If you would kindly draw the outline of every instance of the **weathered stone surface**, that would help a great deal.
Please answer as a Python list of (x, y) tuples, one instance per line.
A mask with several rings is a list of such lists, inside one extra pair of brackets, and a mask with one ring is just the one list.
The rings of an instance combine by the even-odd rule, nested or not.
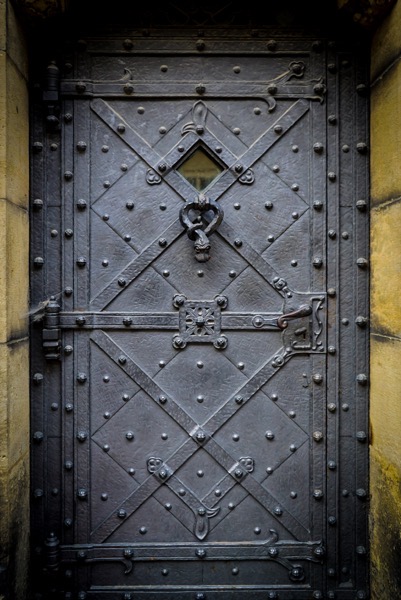
[(398, 61), (401, 54), (401, 38), (400, 33), (401, 13), (401, 2), (397, 2), (392, 11), (377, 30), (374, 35), (372, 41), (371, 64), (371, 80), (373, 84), (380, 78), (385, 71)]
[(372, 89), (371, 96), (371, 194), (372, 204), (376, 205), (401, 197), (401, 180), (399, 166), (399, 157), (401, 145), (401, 104), (399, 100), (401, 93), (401, 63), (399, 62), (392, 67)]

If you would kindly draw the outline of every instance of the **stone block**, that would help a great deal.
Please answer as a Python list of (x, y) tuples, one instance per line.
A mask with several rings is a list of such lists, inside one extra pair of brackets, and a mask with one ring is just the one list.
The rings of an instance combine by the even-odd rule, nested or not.
[(401, 200), (373, 210), (371, 216), (371, 314), (371, 326), (373, 331), (393, 336), (401, 336), (401, 305), (399, 300), (401, 293), (401, 240), (400, 231), (397, 223), (401, 223)]
[(401, 391), (401, 370), (399, 366), (401, 362), (401, 340), (378, 335), (373, 335), (371, 339), (370, 394), (371, 445), (385, 460), (401, 473), (401, 453), (397, 451), (399, 447), (399, 435), (401, 419), (401, 405), (400, 401)]
[(21, 206), (27, 207), (28, 203), (29, 181), (29, 112), (27, 83), (13, 62), (7, 56), (6, 52), (0, 52), (0, 182), (0, 198), (5, 198)]
[(375, 33), (372, 39), (371, 66), (371, 81), (373, 82), (394, 62), (398, 59), (401, 51), (401, 39), (400, 35), (401, 19), (401, 3), (396, 1), (394, 6)]
[(0, 267), (0, 342), (5, 342), (11, 339), (24, 338), (28, 332), (29, 286), (29, 221), (27, 211), (5, 200), (0, 200), (0, 221), (3, 225), (0, 234), (0, 254), (3, 258)]
[(399, 168), (399, 158), (401, 143), (401, 104), (399, 100), (401, 93), (401, 62), (399, 62), (389, 70), (372, 90), (371, 95), (371, 129), (370, 133), (371, 159), (371, 196), (373, 206), (401, 196), (401, 172)]
[(7, 54), (17, 67), (24, 78), (28, 79), (28, 56), (25, 35), (15, 13), (13, 5), (10, 1), (8, 1), (7, 14)]

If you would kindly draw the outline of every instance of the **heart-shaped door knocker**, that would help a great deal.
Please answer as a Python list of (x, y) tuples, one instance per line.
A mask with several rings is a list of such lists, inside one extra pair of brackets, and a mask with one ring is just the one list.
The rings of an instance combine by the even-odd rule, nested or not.
[[(201, 193), (194, 201), (187, 202), (181, 209), (179, 214), (181, 223), (186, 230), (189, 238), (194, 241), (195, 257), (199, 262), (206, 262), (211, 258), (209, 253), (211, 246), (208, 236), (220, 225), (224, 215), (222, 208), (217, 203)], [(202, 218), (202, 215), (209, 211), (211, 211), (215, 214), (209, 222)], [(190, 211), (193, 211), (192, 217), (195, 220), (190, 219)]]

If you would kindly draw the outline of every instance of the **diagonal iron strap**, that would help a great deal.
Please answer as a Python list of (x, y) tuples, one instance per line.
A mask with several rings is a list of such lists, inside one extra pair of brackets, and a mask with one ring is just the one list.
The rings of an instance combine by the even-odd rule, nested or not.
[[(188, 433), (189, 437), (168, 459), (169, 469), (165, 478), (159, 478), (152, 481), (148, 479), (123, 501), (120, 509), (127, 517), (131, 514), (154, 493), (167, 477), (184, 464), (193, 454), (197, 448), (202, 447), (227, 471), (231, 473), (238, 483), (242, 485), (242, 480), (253, 479), (253, 483), (245, 487), (259, 502), (263, 507), (275, 516), (274, 509), (278, 505), (273, 496), (248, 474), (244, 470), (233, 457), (213, 439), (212, 435), (260, 389), (277, 371), (277, 367), (273, 367), (274, 360), (270, 358), (264, 366), (231, 398), (211, 417), (204, 427), (200, 428), (186, 412), (172, 399), (167, 397), (161, 388), (135, 364), (130, 357), (125, 356), (126, 360), (122, 365), (118, 360), (121, 355), (122, 349), (104, 332), (98, 331), (93, 334), (92, 340), (111, 357), (110, 358), (117, 364), (155, 401), (160, 403), (160, 397), (164, 398), (161, 407)], [(93, 533), (93, 540), (102, 542), (108, 537), (122, 524), (121, 518), (114, 511)], [(280, 520), (290, 533), (299, 538), (306, 529), (289, 513), (282, 513)]]

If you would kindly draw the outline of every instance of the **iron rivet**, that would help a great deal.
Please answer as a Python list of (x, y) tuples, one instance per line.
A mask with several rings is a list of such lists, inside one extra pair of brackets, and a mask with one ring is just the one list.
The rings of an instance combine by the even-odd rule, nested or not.
[(268, 554), (273, 557), (278, 556), (279, 552), (278, 548), (270, 547), (268, 550)]
[(233, 204), (234, 208), (234, 209), (239, 210), (240, 210), (241, 206), (240, 203), (237, 202)]
[(159, 403), (161, 404), (165, 404), (167, 401), (167, 397), (165, 396), (159, 396)]
[(234, 510), (235, 508), (235, 504), (231, 502), (228, 505), (228, 509), (230, 510)]
[(275, 470), (271, 467), (267, 467), (266, 469), (266, 473), (269, 475), (271, 475), (273, 472)]
[(358, 431), (356, 434), (356, 439), (360, 442), (365, 442), (367, 439), (367, 434), (363, 431)]
[(335, 354), (336, 352), (336, 348), (333, 346), (329, 346), (328, 349), (329, 354)]
[(368, 381), (366, 374), (361, 373), (356, 376), (356, 381), (357, 379), (358, 384), (362, 385), (366, 385)]
[(295, 411), (292, 410), (288, 412), (289, 417), (291, 418), (295, 418), (296, 416), (296, 415)]
[(57, 411), (59, 407), (58, 403), (54, 402), (53, 402), (50, 407), (52, 411)]
[(129, 475), (134, 476), (135, 474), (135, 469), (133, 468), (128, 468), (127, 472), (128, 472)]
[(118, 280), (118, 284), (120, 287), (124, 287), (126, 284), (126, 280), (123, 278), (119, 278)]
[(132, 210), (134, 207), (134, 203), (132, 202), (128, 202), (126, 203), (126, 207), (128, 210)]
[(271, 51), (275, 51), (277, 48), (277, 42), (274, 40), (269, 40), (266, 44), (267, 49)]
[(204, 364), (202, 361), (198, 361), (196, 364), (196, 365), (199, 369), (203, 368)]
[(196, 435), (196, 439), (199, 443), (203, 443), (206, 439), (206, 434), (202, 431), (198, 431)]
[(325, 86), (321, 83), (317, 83), (313, 88), (314, 92), (319, 95), (323, 94), (325, 90)]
[(65, 410), (68, 414), (69, 413), (73, 411), (73, 404), (71, 403), (67, 403), (65, 406)]
[(140, 527), (139, 531), (141, 535), (145, 535), (147, 532), (147, 528), (143, 526), (141, 527)]
[(126, 83), (123, 88), (124, 92), (128, 95), (132, 94), (134, 91), (134, 87), (132, 83)]
[(87, 490), (84, 488), (79, 488), (77, 491), (77, 497), (82, 500), (87, 498), (88, 494)]
[(105, 453), (109, 452), (110, 448), (110, 445), (108, 444), (104, 444), (102, 448), (104, 452), (107, 452)]
[(232, 567), (232, 575), (236, 576), (236, 574), (237, 576), (239, 572), (239, 568), (238, 567), (234, 567), (233, 569)]
[(168, 277), (170, 274), (169, 270), (163, 270), (162, 274), (163, 274), (164, 277)]
[(134, 433), (132, 431), (128, 431), (125, 435), (126, 439), (129, 440), (133, 440), (134, 438)]
[(51, 237), (54, 238), (58, 236), (58, 231), (56, 229), (52, 229), (50, 233)]
[(344, 144), (341, 149), (343, 149), (341, 150), (345, 153), (348, 153), (350, 149), (349, 145), (345, 144)]
[(293, 145), (291, 148), (291, 150), (295, 153), (297, 153), (299, 151), (299, 147), (297, 145)]
[(323, 498), (323, 491), (319, 489), (315, 489), (313, 492), (313, 497), (317, 500), (319, 500)]
[(281, 516), (283, 513), (282, 509), (280, 508), (282, 507), (277, 507), (274, 509), (274, 513), (278, 516)]
[(87, 143), (83, 141), (78, 141), (77, 144), (77, 150), (80, 151), (84, 152), (87, 148)]
[(170, 511), (172, 509), (172, 505), (169, 503), (167, 503), (164, 505), (166, 510)]
[(33, 208), (37, 210), (39, 210), (43, 208), (43, 200), (41, 199), (34, 199), (33, 202)]
[(367, 494), (366, 490), (360, 488), (356, 490), (356, 496), (361, 499), (366, 498)]
[(197, 557), (202, 559), (206, 557), (206, 551), (203, 549), (197, 549), (195, 553)]
[(346, 412), (349, 410), (349, 405), (347, 403), (343, 403), (342, 405), (342, 409), (345, 413)]
[(126, 129), (124, 124), (121, 123), (117, 125), (117, 131), (120, 133), (124, 133)]
[(120, 519), (124, 519), (127, 515), (126, 511), (123, 509), (119, 509), (117, 515)]
[(103, 182), (103, 187), (107, 189), (111, 186), (111, 185), (110, 181), (107, 180)]
[(159, 361), (159, 366), (160, 368), (164, 368), (166, 365), (165, 361), (161, 361), (163, 360)]
[(330, 239), (335, 239), (336, 237), (336, 231), (331, 229), (331, 230), (328, 231), (328, 235)]
[(79, 383), (85, 383), (87, 381), (87, 377), (85, 373), (80, 373), (77, 375), (77, 379)]
[(201, 478), (204, 476), (204, 472), (202, 470), (198, 470), (197, 472), (197, 476)]
[(162, 247), (166, 247), (167, 243), (167, 240), (165, 238), (161, 238), (160, 240), (159, 238), (159, 245)]
[(272, 243), (275, 239), (273, 235), (268, 235), (267, 239), (268, 241), (268, 242)]
[(34, 262), (35, 267), (39, 268), (43, 267), (44, 263), (44, 259), (41, 257), (36, 257), (33, 262)]
[(205, 85), (200, 83), (195, 87), (195, 91), (200, 95), (202, 95), (206, 92), (206, 88)]
[(168, 438), (168, 434), (166, 433), (162, 433), (161, 435), (161, 439), (163, 440), (167, 440)]
[(235, 398), (235, 402), (238, 404), (242, 404), (243, 402), (243, 397), (241, 396), (236, 396)]
[(261, 109), (259, 107), (255, 107), (254, 110), (254, 114), (256, 115), (260, 115), (261, 113)]
[(335, 288), (328, 288), (327, 293), (330, 297), (334, 297), (336, 296), (336, 292)]
[(239, 370), (243, 370), (245, 366), (243, 362), (239, 362), (237, 365), (237, 367)]
[(361, 212), (366, 211), (367, 207), (367, 202), (364, 200), (358, 200), (356, 203), (356, 208), (361, 211)]
[(79, 257), (76, 262), (77, 266), (81, 268), (85, 267), (86, 263), (86, 261), (85, 257)]
[(205, 398), (201, 395), (198, 395), (196, 399), (198, 403), (203, 403), (204, 399)]
[(312, 378), (315, 383), (318, 384), (322, 383), (323, 379), (323, 376), (321, 374), (317, 373), (313, 375)]
[(42, 432), (38, 431), (33, 434), (33, 438), (35, 442), (42, 442), (44, 438), (44, 434)]
[(84, 442), (87, 439), (88, 435), (86, 431), (81, 431), (77, 433), (77, 438), (80, 442)]
[(316, 442), (320, 442), (323, 438), (323, 433), (319, 431), (315, 431), (313, 434), (313, 438)]
[(123, 401), (127, 402), (130, 398), (131, 397), (127, 394), (123, 394), (122, 397)]
[(331, 181), (335, 181), (336, 179), (336, 174), (333, 172), (329, 172), (328, 175), (328, 179)]
[(254, 529), (254, 533), (257, 535), (259, 535), (261, 532), (261, 528), (259, 527), (255, 527)]
[(104, 221), (108, 221), (110, 217), (109, 218), (109, 213), (108, 215), (107, 213), (103, 215), (102, 218)]
[(335, 412), (337, 407), (336, 408), (336, 404), (332, 403), (329, 403), (327, 407), (330, 413), (331, 412)]
[(280, 172), (280, 168), (279, 165), (272, 165), (274, 166), (272, 168), (273, 172), (277, 173)]
[(34, 498), (38, 499), (43, 497), (44, 493), (45, 492), (41, 489), (38, 488), (34, 490), (33, 493)]
[(330, 516), (329, 515), (328, 520), (329, 525), (333, 526), (336, 525), (337, 521), (336, 517), (334, 516)]
[(313, 596), (312, 596), (314, 600), (321, 600), (323, 597), (322, 592), (318, 590), (317, 590), (313, 592)]
[(335, 461), (329, 461), (328, 464), (328, 468), (331, 470), (335, 470), (337, 466)]
[(123, 319), (123, 324), (127, 327), (129, 327), (132, 323), (132, 319), (128, 317), (127, 317)]
[(269, 430), (267, 432), (266, 430), (265, 437), (269, 440), (273, 440), (274, 438), (275, 437), (273, 432)]
[(275, 128), (274, 129), (275, 133), (280, 134), (281, 134), (283, 130), (282, 126), (278, 125), (277, 125), (273, 127)]
[(265, 204), (265, 208), (268, 210), (271, 210), (273, 207), (273, 203), (269, 201), (270, 202), (266, 202)]
[(124, 163), (122, 163), (120, 167), (121, 171), (126, 172), (128, 169), (128, 165)]
[(292, 183), (291, 188), (294, 191), (298, 191), (299, 189), (299, 185), (297, 184), (293, 184)]
[(128, 39), (125, 39), (122, 44), (124, 49), (127, 50), (131, 50), (133, 48), (133, 44), (132, 40)]
[(82, 82), (78, 82), (75, 87), (76, 87), (76, 92), (77, 90), (80, 94), (81, 93), (85, 92), (86, 88), (86, 84)]
[(297, 212), (293, 212), (292, 215), (291, 215), (294, 220), (297, 220), (299, 217), (299, 213)]
[(366, 143), (360, 142), (358, 142), (356, 147), (358, 152), (362, 154), (366, 154), (368, 150), (368, 147)]
[(77, 202), (77, 208), (80, 210), (85, 210), (87, 206), (87, 204), (86, 200), (82, 199), (79, 199)]
[(321, 201), (314, 201), (313, 204), (314, 209), (318, 211), (322, 209), (323, 207), (323, 202)]
[(292, 444), (289, 446), (289, 450), (292, 452), (296, 452), (297, 448), (298, 447), (294, 444)]
[(234, 245), (237, 247), (241, 247), (242, 245), (242, 241), (240, 239), (236, 239), (235, 241), (234, 239)]
[(333, 73), (333, 74), (337, 72), (337, 67), (335, 63), (329, 63), (327, 66), (329, 72)]
[(131, 241), (131, 235), (127, 234), (125, 235), (124, 236), (124, 241), (129, 242)]
[(105, 145), (104, 144), (101, 148), (101, 150), (103, 153), (107, 153), (109, 150), (109, 146)]
[(290, 492), (290, 497), (293, 499), (297, 498), (297, 492), (293, 491)]
[(235, 171), (238, 173), (241, 173), (243, 170), (243, 165), (239, 164), (238, 163), (235, 167)]
[(65, 123), (71, 123), (73, 119), (73, 118), (72, 114), (68, 113), (67, 112), (64, 116), (64, 119)]
[(102, 261), (102, 265), (103, 267), (107, 267), (109, 265), (109, 261), (107, 259), (103, 259)]
[(240, 437), (238, 434), (233, 434), (232, 437), (233, 441), (239, 441)]
[(107, 411), (106, 411), (103, 416), (104, 416), (105, 419), (109, 419), (111, 417), (111, 413)]
[(236, 470), (235, 468), (234, 474), (237, 479), (238, 479), (242, 478), (244, 474), (242, 470), (242, 469), (237, 468)]
[(236, 271), (232, 270), (230, 271), (229, 272), (229, 277), (234, 278), (236, 277)]
[(357, 546), (356, 549), (357, 554), (361, 555), (365, 555), (366, 553), (366, 548), (363, 546)]
[(236, 135), (240, 135), (241, 131), (240, 128), (236, 127), (234, 128), (233, 129), (233, 133)]
[(366, 269), (368, 265), (368, 260), (365, 258), (358, 258), (356, 262), (358, 267), (362, 269)]
[(39, 373), (35, 373), (33, 376), (33, 382), (37, 385), (41, 384), (43, 380), (44, 379), (43, 374)]

